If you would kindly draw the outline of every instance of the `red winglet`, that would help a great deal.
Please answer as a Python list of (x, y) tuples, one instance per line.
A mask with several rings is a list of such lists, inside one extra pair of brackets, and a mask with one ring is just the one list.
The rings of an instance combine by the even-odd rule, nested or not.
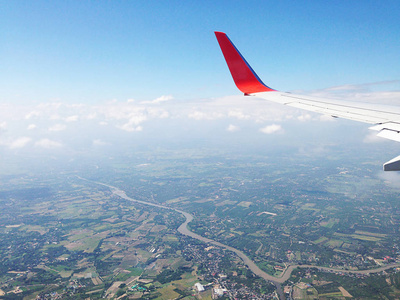
[(250, 66), (234, 45), (230, 40), (226, 34), (222, 32), (215, 32), (215, 34), (230, 71), (234, 81), (239, 90), (246, 94), (250, 94), (254, 93), (263, 92), (274, 91), (274, 90), (265, 85)]

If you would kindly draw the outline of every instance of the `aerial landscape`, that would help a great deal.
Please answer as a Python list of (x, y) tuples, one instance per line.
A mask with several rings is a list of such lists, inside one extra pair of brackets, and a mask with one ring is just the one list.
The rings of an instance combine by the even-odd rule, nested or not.
[[(151, 152), (137, 151), (134, 156), (124, 155), (122, 160), (105, 158), (103, 166), (95, 166), (83, 161), (73, 166), (66, 166), (62, 172), (1, 174), (1, 290), (5, 299), (109, 298), (180, 299), (234, 298), (241, 299), (270, 299), (277, 297), (276, 284), (280, 285), (287, 295), (294, 298), (341, 297), (348, 295), (359, 298), (371, 296), (394, 298), (400, 296), (400, 251), (398, 190), (376, 178), (372, 166), (361, 168), (357, 165), (312, 167), (319, 164), (318, 158), (292, 164), (283, 170), (276, 167), (283, 162), (262, 155), (231, 154), (209, 149), (161, 149)], [(225, 246), (235, 248), (243, 253), (271, 278), (267, 281), (254, 274), (243, 259)], [(194, 216), (187, 229), (221, 245), (196, 239), (178, 228), (187, 220), (182, 211)], [(199, 282), (205, 291), (194, 288)]]
[(324, 7), (314, 0), (305, 5), (289, 3), (239, 2), (232, 8), (224, 1), (217, 3), (137, 1), (133, 2), (82, 2), (17, 1), (2, 3), (1, 24), (5, 30), (5, 45), (0, 52), (5, 59), (0, 88), (0, 299), (282, 299), (400, 299), (400, 173), (382, 171), (382, 163), (400, 154), (399, 143), (378, 138), (365, 124), (325, 116), (242, 95), (236, 90), (213, 34), (215, 30), (228, 30), (249, 58), (267, 71), (268, 84), (301, 94), (400, 106), (400, 52), (397, 11), (399, 4), (394, 1), (378, 7), (338, 1)]

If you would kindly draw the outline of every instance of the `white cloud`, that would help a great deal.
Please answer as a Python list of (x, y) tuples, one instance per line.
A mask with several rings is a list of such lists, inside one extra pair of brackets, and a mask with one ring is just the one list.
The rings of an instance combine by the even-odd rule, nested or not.
[(69, 106), (73, 108), (80, 109), (85, 107), (86, 105), (81, 103), (78, 103), (74, 104), (70, 104)]
[(35, 143), (35, 146), (45, 148), (47, 149), (58, 148), (62, 147), (62, 144), (58, 142), (48, 139), (42, 139)]
[(136, 126), (136, 125), (129, 122), (120, 126), (117, 126), (117, 128), (118, 128), (125, 131), (130, 132), (136, 132), (134, 131), (138, 132), (143, 130), (143, 127), (141, 126)]
[(142, 126), (137, 126), (142, 123), (148, 119), (146, 115), (141, 112), (135, 111), (130, 114), (128, 122), (122, 125), (118, 126), (117, 127), (117, 128), (130, 132), (138, 131), (142, 131)]
[(232, 124), (230, 124), (227, 128), (226, 130), (230, 132), (235, 132), (241, 129), (239, 127)]
[(95, 113), (89, 113), (86, 117), (87, 120), (92, 120), (96, 118), (97, 117), (97, 113), (93, 112)]
[(157, 104), (168, 101), (174, 99), (172, 95), (163, 95), (153, 100), (149, 101), (142, 101), (141, 104)]
[(297, 118), (299, 121), (304, 122), (311, 120), (311, 115), (309, 114), (303, 114), (297, 117)]
[(18, 138), (9, 143), (9, 145), (8, 145), (10, 149), (14, 149), (21, 148), (25, 147), (32, 139), (28, 137), (20, 137), (22, 138)]
[(159, 118), (162, 119), (168, 118), (170, 115), (171, 114), (167, 111), (163, 111), (159, 114)]
[(377, 135), (378, 132), (376, 131), (372, 131), (374, 132), (370, 132), (364, 137), (363, 142), (366, 143), (381, 143), (387, 141), (389, 141), (388, 140), (378, 136)]
[(259, 129), (260, 132), (267, 134), (271, 134), (280, 132), (284, 132), (281, 126), (282, 125), (272, 124), (265, 127)]
[(77, 116), (79, 115), (72, 115), (74, 116), (70, 116), (65, 119), (66, 122), (73, 122), (77, 121), (79, 117)]
[(7, 122), (1, 122), (0, 125), (0, 131), (5, 130), (7, 126)]
[(58, 120), (62, 118), (58, 115), (60, 114), (52, 114), (49, 119), (52, 120)]
[(397, 172), (388, 172), (380, 171), (378, 175), (379, 178), (385, 181), (386, 184), (391, 187), (399, 189), (400, 187), (400, 174)]
[(49, 129), (47, 130), (56, 132), (58, 131), (62, 131), (66, 129), (66, 125), (62, 124), (55, 124), (55, 125), (49, 128)]
[(124, 103), (114, 103), (103, 105), (96, 107), (96, 109), (101, 118), (105, 119), (105, 121), (118, 120), (130, 120), (133, 118), (137, 118), (137, 119), (141, 118), (146, 117), (147, 113), (145, 106), (136, 106), (132, 104)]
[[(57, 110), (63, 106), (64, 105), (60, 102), (52, 102), (50, 103), (42, 103), (38, 105), (38, 108), (43, 109)], [(70, 106), (75, 106), (78, 104), (73, 104)]]
[(386, 81), (384, 82), (378, 82), (355, 85), (344, 85), (326, 88), (325, 89), (310, 91), (312, 92), (307, 93), (308, 95), (326, 98), (346, 100), (349, 101), (357, 101), (367, 103), (397, 105), (399, 105), (400, 101), (400, 92), (397, 86), (397, 90), (389, 91), (380, 90), (376, 90), (377, 88), (382, 89), (382, 86), (391, 86), (395, 83), (398, 87), (399, 81)]
[(26, 113), (25, 119), (31, 119), (31, 118), (40, 116), (40, 112), (36, 110), (32, 111), (27, 114)]
[(204, 113), (206, 112), (197, 111), (197, 110), (188, 114), (188, 118), (198, 120), (214, 120), (222, 118), (224, 116), (222, 113), (212, 112)]
[(37, 128), (38, 127), (34, 124), (29, 124), (27, 127), (28, 130), (32, 130)]
[(238, 110), (231, 110), (230, 112), (229, 110), (228, 116), (231, 117), (238, 118), (236, 119), (243, 120), (247, 120), (251, 118), (250, 115), (246, 114), (245, 115), (242, 111)]
[(195, 111), (191, 113), (187, 116), (192, 119), (199, 120), (205, 119), (207, 118), (207, 114), (204, 113), (199, 111)]

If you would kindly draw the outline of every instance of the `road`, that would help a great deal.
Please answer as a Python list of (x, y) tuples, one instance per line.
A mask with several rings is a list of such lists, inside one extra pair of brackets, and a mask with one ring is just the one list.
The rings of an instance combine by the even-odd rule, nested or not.
[(190, 213), (174, 208), (154, 203), (134, 199), (126, 195), (124, 191), (116, 187), (102, 183), (90, 180), (77, 176), (80, 179), (101, 185), (108, 187), (116, 195), (127, 200), (151, 206), (175, 211), (181, 214), (186, 218), (185, 222), (180, 225), (178, 229), (180, 233), (202, 241), (208, 243), (227, 249), (237, 254), (249, 268), (253, 273), (266, 280), (273, 282), (276, 286), (280, 299), (285, 299), (281, 286), (282, 283), (289, 279), (293, 270), (297, 268), (317, 268), (324, 271), (360, 274), (367, 274), (378, 273), (391, 268), (400, 267), (400, 263), (391, 264), (370, 270), (361, 270), (357, 271), (336, 269), (332, 268), (315, 266), (316, 265), (289, 265), (279, 277), (272, 276), (263, 271), (249, 258), (241, 251), (237, 249), (213, 240), (204, 237), (190, 231), (187, 226), (193, 219), (193, 217)]

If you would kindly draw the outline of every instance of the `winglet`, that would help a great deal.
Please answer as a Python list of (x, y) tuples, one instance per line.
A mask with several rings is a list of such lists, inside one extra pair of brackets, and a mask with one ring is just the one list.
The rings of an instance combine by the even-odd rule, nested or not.
[(245, 95), (254, 93), (274, 91), (274, 90), (265, 85), (240, 53), (235, 46), (230, 40), (226, 34), (222, 32), (215, 32), (215, 34), (230, 71), (234, 81), (239, 90), (243, 92)]

